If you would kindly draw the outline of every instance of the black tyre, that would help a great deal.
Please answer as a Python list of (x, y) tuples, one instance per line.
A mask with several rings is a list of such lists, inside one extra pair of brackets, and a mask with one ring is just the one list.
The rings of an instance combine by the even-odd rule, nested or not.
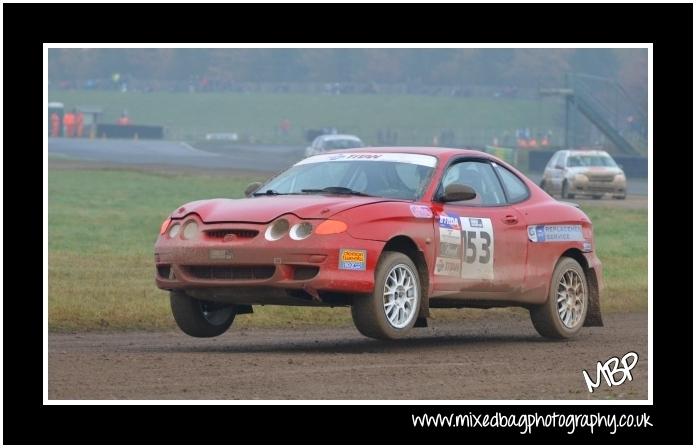
[(612, 197), (615, 199), (621, 200), (625, 200), (626, 199), (626, 195), (622, 195), (618, 196), (616, 195)]
[(414, 325), (418, 317), (421, 301), (421, 286), (417, 268), (411, 259), (403, 253), (387, 251), (381, 255), (375, 275), (375, 286), (373, 294), (355, 297), (351, 309), (352, 316), (356, 327), (363, 335), (378, 339), (396, 339), (404, 337)]
[(540, 335), (553, 339), (563, 339), (575, 336), (583, 326), (586, 318), (589, 305), (589, 290), (584, 271), (577, 261), (568, 257), (562, 257), (557, 264), (552, 275), (548, 298), (545, 304), (530, 308), (530, 314), (533, 325)]
[(561, 193), (561, 197), (565, 199), (572, 199), (576, 196), (575, 195), (568, 192), (569, 187), (567, 181), (564, 180), (562, 186)]
[(599, 194), (596, 194), (591, 197), (594, 199), (602, 199), (603, 195)]
[(539, 185), (542, 190), (546, 191), (545, 184), (545, 180), (542, 179), (542, 180)]
[(236, 315), (235, 305), (223, 304), (199, 300), (189, 296), (181, 291), (172, 291), (170, 294), (170, 302), (173, 315), (178, 327), (185, 333), (194, 337), (213, 337), (218, 336), (225, 332), (231, 325)]

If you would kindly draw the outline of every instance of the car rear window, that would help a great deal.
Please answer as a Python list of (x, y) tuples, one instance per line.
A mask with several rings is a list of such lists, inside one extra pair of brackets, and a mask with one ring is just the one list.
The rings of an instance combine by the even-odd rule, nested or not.
[(523, 181), (507, 169), (501, 166), (496, 164), (496, 169), (499, 175), (507, 193), (509, 203), (516, 203), (524, 200), (530, 195), (527, 188)]

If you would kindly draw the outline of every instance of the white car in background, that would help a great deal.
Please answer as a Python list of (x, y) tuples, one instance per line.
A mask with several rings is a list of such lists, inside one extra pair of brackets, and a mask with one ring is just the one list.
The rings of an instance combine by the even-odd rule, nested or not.
[(541, 181), (540, 187), (550, 194), (560, 194), (562, 198), (572, 199), (577, 195), (587, 195), (599, 200), (606, 193), (612, 194), (615, 199), (626, 199), (626, 175), (607, 152), (599, 150), (560, 150), (554, 154), (547, 164)]
[(306, 148), (305, 155), (307, 157), (323, 153), (330, 150), (344, 149), (361, 148), (366, 146), (361, 139), (354, 135), (340, 134), (327, 134), (316, 137), (310, 146)]

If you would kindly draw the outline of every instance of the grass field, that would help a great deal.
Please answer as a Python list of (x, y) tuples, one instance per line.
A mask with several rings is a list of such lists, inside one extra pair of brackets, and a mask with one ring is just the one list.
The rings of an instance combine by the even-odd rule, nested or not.
[[(151, 329), (176, 328), (169, 309), (167, 293), (157, 289), (154, 283), (153, 246), (161, 222), (173, 209), (190, 200), (217, 197), (241, 197), (244, 187), (250, 182), (259, 179), (250, 175), (230, 175), (226, 173), (203, 174), (199, 172), (163, 172), (118, 168), (79, 168), (69, 162), (51, 159), (49, 171), (49, 326), (50, 330)], [(647, 210), (588, 207), (586, 211), (595, 223), (596, 247), (604, 266), (607, 289), (602, 299), (603, 311), (647, 310)], [(350, 312), (347, 308), (327, 309), (292, 307), (257, 307), (254, 314), (240, 316), (234, 325), (249, 326), (288, 326), (350, 324)], [(443, 319), (473, 317), (484, 313), (510, 312), (506, 310), (485, 311), (475, 310), (434, 310), (434, 317)]]
[[(369, 144), (377, 144), (376, 136), (379, 129), (389, 129), (398, 133), (398, 144), (427, 145), (432, 144), (432, 138), (444, 129), (454, 130), (457, 144), (489, 144), (495, 134), (501, 139), (504, 129), (514, 134), (515, 128), (552, 129), (559, 143), (562, 137), (563, 110), (561, 102), (549, 100), (542, 102), (524, 99), (464, 98), (409, 95), (351, 95), (231, 93), (129, 93), (94, 91), (50, 91), (48, 100), (63, 102), (68, 109), (83, 104), (104, 107), (103, 123), (115, 123), (122, 110), (127, 109), (134, 124), (165, 125), (168, 138), (175, 140), (196, 141), (209, 132), (235, 132), (254, 137), (260, 143), (306, 144), (302, 131), (330, 126), (337, 127), (340, 131), (358, 134)], [(282, 137), (278, 131), (279, 122), (286, 118), (292, 123), (289, 135)]]

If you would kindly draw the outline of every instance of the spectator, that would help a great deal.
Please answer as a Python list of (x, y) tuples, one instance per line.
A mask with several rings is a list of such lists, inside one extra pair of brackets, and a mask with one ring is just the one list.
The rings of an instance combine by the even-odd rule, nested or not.
[(535, 137), (531, 137), (528, 142), (528, 146), (531, 148), (536, 148), (538, 145), (537, 139)]
[(54, 111), (51, 115), (50, 119), (51, 123), (51, 136), (54, 137), (58, 137), (60, 134), (60, 119), (59, 115), (55, 112)]
[(67, 112), (64, 117), (65, 135), (66, 137), (70, 138), (74, 136), (75, 126), (75, 114), (72, 112)]
[(125, 126), (130, 124), (130, 120), (127, 114), (127, 112), (128, 111), (124, 110), (121, 115), (117, 122), (118, 125), (122, 125)]
[(82, 138), (84, 129), (84, 116), (82, 112), (78, 111), (77, 111), (75, 115), (76, 133), (77, 138)]

